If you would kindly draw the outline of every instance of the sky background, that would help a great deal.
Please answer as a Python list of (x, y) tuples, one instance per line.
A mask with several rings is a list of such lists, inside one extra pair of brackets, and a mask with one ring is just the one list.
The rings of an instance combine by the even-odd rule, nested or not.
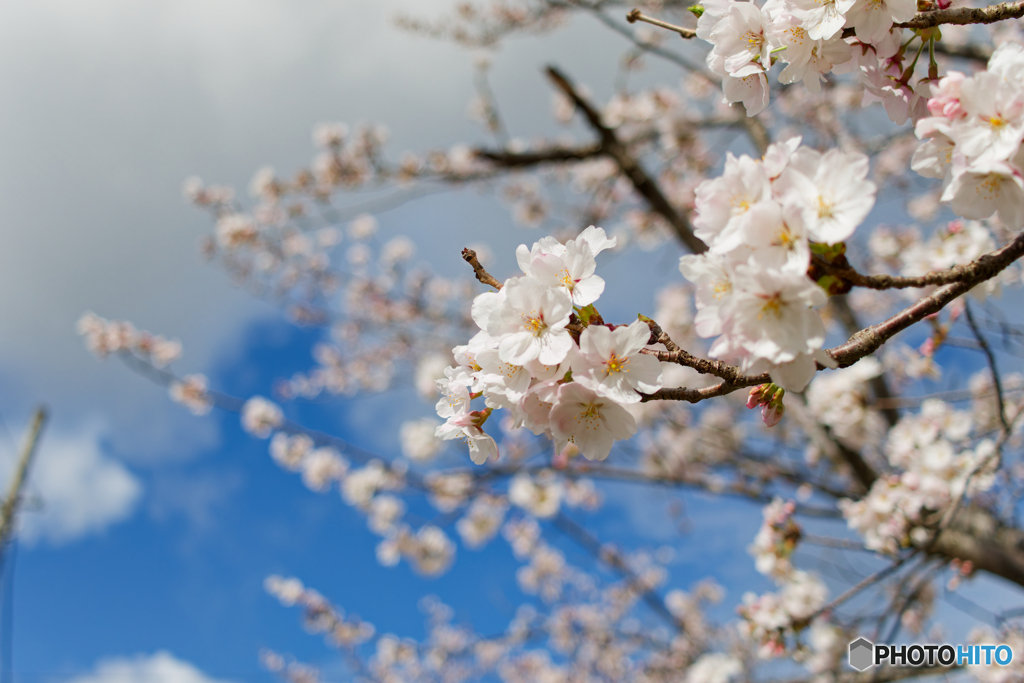
[[(390, 152), (487, 140), (464, 113), (472, 96), (473, 53), (401, 32), (390, 21), (400, 8), (430, 17), (451, 6), (448, 0), (39, 0), (0, 4), (0, 257), (0, 484), (12, 465), (14, 448), (35, 405), (45, 401), (52, 413), (35, 469), (14, 571), (5, 573), (4, 608), (13, 618), (13, 680), (81, 683), (249, 681), (273, 680), (256, 662), (263, 646), (332, 668), (335, 655), (261, 588), (268, 573), (294, 575), (384, 631), (413, 636), (423, 633), (417, 599), (434, 592), (485, 633), (504, 627), (519, 601), (511, 555), (502, 541), (479, 554), (460, 548), (455, 568), (439, 581), (417, 577), (406, 564), (382, 570), (374, 560), (375, 543), (360, 516), (331, 495), (315, 496), (268, 458), (265, 443), (242, 434), (235, 415), (216, 412), (200, 420), (167, 399), (165, 392), (114, 362), (96, 362), (74, 332), (75, 321), (87, 309), (184, 342), (180, 370), (207, 374), (213, 386), (236, 395), (269, 394), (273, 379), (307, 368), (314, 334), (287, 325), (277, 310), (231, 286), (226, 277), (197, 258), (197, 240), (211, 230), (207, 216), (182, 202), (180, 184), (189, 175), (244, 190), (255, 170), (269, 163), (285, 176), (312, 158), (311, 128), (320, 121), (381, 121), (391, 129)], [(669, 493), (640, 496), (629, 486), (607, 488), (607, 507), (583, 521), (610, 537), (677, 546), (671, 584), (683, 587), (713, 571), (732, 591), (725, 603), (734, 605), (743, 589), (765, 590), (744, 550), (759, 526), (759, 511), (708, 498), (688, 497), (699, 522), (684, 538), (666, 514)], [(584, 19), (553, 39), (517, 39), (494, 56), (493, 88), (514, 136), (554, 132), (543, 65), (558, 64), (602, 99), (612, 91), (616, 63), (626, 43)], [(416, 240), (420, 256), (443, 274), (465, 274), (457, 251), (468, 241), (487, 242), (498, 257), (498, 271), (512, 269), (514, 245), (541, 236), (518, 232), (497, 200), (470, 191), (425, 198), (380, 216), (382, 236), (404, 233)], [(385, 398), (289, 410), (292, 415), (366, 447), (393, 453), (396, 445)], [(659, 272), (620, 257), (601, 267), (606, 281), (623, 283), (608, 306), (626, 316), (628, 299), (649, 305)], [(652, 258), (674, 278), (677, 252), (668, 248)]]

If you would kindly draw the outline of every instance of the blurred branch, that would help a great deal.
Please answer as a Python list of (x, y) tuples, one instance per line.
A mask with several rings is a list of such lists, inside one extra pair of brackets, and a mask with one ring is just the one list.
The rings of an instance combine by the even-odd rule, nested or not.
[(621, 171), (631, 182), (638, 193), (646, 200), (653, 210), (664, 218), (675, 232), (678, 238), (694, 253), (701, 253), (707, 250), (707, 245), (694, 235), (689, 220), (671, 204), (658, 185), (644, 170), (637, 159), (630, 155), (625, 146), (618, 138), (614, 130), (605, 125), (600, 114), (593, 105), (580, 94), (566, 76), (554, 67), (547, 67), (547, 74), (551, 81), (568, 97), (572, 100), (601, 139), (600, 147), (603, 153), (612, 158), (618, 165)]
[(44, 426), (47, 416), (46, 408), (42, 406), (36, 409), (25, 440), (22, 446), (14, 476), (6, 498), (0, 508), (0, 558), (2, 558), (7, 544), (14, 532), (18, 509), (22, 499), (22, 490)]
[(516, 152), (497, 150), (478, 149), (474, 153), (479, 157), (506, 168), (517, 168), (534, 166), (546, 163), (555, 163), (571, 161), (580, 161), (604, 155), (602, 144), (592, 144), (575, 147), (558, 146), (543, 150), (524, 152)]
[(992, 52), (991, 48), (973, 43), (961, 45), (948, 44), (942, 41), (936, 41), (934, 44), (934, 49), (936, 53), (952, 57), (986, 62), (990, 59)]
[(1005, 434), (1011, 430), (1007, 420), (1001, 379), (994, 355), (987, 341), (979, 330), (970, 307), (970, 303), (965, 298), (964, 305), (965, 317), (977, 341), (986, 357), (992, 375), (1000, 421)]

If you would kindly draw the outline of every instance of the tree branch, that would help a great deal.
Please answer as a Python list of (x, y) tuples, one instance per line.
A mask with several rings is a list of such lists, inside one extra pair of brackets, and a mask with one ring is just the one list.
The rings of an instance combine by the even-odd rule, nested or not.
[(464, 248), (462, 252), (462, 256), (465, 261), (473, 267), (476, 278), (483, 284), (493, 287), (497, 290), (501, 290), (503, 286), (501, 282), (488, 273), (479, 261), (476, 253), (473, 249)]
[(591, 127), (599, 135), (601, 151), (615, 161), (624, 175), (630, 180), (636, 190), (648, 203), (652, 209), (667, 221), (681, 241), (694, 253), (702, 253), (707, 250), (707, 245), (693, 234), (692, 227), (686, 217), (675, 208), (635, 158), (630, 154), (612, 129), (605, 125), (599, 112), (584, 98), (580, 95), (567, 77), (554, 67), (547, 67), (547, 74), (551, 81), (567, 96), (571, 99), (582, 113)]
[(1010, 432), (1010, 426), (1007, 420), (1001, 379), (995, 357), (987, 341), (980, 331), (973, 316), (969, 302), (965, 298), (964, 305), (965, 317), (987, 360), (992, 375), (1000, 421), (1004, 434)]
[(954, 266), (946, 270), (932, 271), (920, 276), (895, 276), (886, 274), (866, 275), (859, 272), (843, 259), (829, 262), (817, 255), (812, 255), (811, 268), (821, 270), (842, 280), (851, 285), (874, 290), (920, 288), (966, 281), (974, 278), (983, 258), (997, 252), (992, 252), (969, 264)]
[[(826, 351), (842, 367), (849, 367), (864, 357), (873, 353), (892, 337), (913, 324), (943, 309), (946, 305), (978, 284), (998, 274), (1024, 253), (1024, 232), (1013, 241), (1000, 249), (985, 255), (967, 266), (959, 266), (951, 270), (961, 269), (964, 274), (959, 281), (943, 286), (928, 296), (878, 324), (862, 329), (851, 336), (847, 342)], [(713, 386), (698, 389), (680, 388), (664, 389), (643, 396), (642, 400), (681, 400), (693, 403), (731, 393), (742, 388), (770, 382), (769, 372), (758, 375), (744, 375), (739, 368), (719, 361), (712, 361), (695, 357), (682, 349), (675, 351), (643, 351), (666, 362), (675, 362), (721, 378), (726, 381)]]
[(1024, 232), (1009, 244), (1000, 249), (985, 255), (967, 266), (959, 266), (949, 270), (963, 270), (964, 274), (961, 280), (942, 287), (895, 315), (880, 323), (868, 327), (853, 335), (848, 342), (832, 349), (827, 352), (843, 367), (847, 367), (876, 350), (889, 339), (907, 327), (941, 310), (946, 305), (978, 284), (995, 276), (1024, 254)]
[(651, 17), (645, 15), (638, 9), (632, 9), (625, 17), (629, 23), (634, 23), (638, 21), (644, 22), (679, 34), (683, 39), (691, 39), (696, 36), (696, 31), (679, 26)]
[(988, 24), (1010, 19), (1021, 18), (1024, 14), (1024, 0), (993, 5), (982, 8), (972, 8), (968, 7), (922, 12), (909, 21), (895, 26), (901, 28), (919, 29), (928, 28), (944, 24), (955, 24), (959, 25), (976, 24)]
[(570, 147), (560, 146), (547, 149), (525, 152), (512, 152), (501, 150), (476, 149), (475, 155), (505, 168), (516, 168), (536, 166), (545, 163), (556, 163), (570, 161), (579, 161), (603, 155), (604, 151), (601, 144), (593, 144), (576, 147)]

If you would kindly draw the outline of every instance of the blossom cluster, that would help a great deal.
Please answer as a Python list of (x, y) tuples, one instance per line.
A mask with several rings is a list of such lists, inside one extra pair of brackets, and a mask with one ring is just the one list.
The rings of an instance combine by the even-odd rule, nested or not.
[[(793, 518), (796, 504), (776, 498), (763, 511), (763, 523), (749, 550), (755, 558), (755, 567), (760, 573), (770, 576), (782, 589), (778, 592), (759, 595), (749, 592), (743, 596), (743, 604), (737, 609), (744, 621), (740, 623), (740, 634), (759, 644), (759, 654), (764, 657), (778, 656), (786, 651), (788, 635), (801, 626), (823, 606), (828, 596), (827, 586), (813, 573), (795, 569), (790, 559), (801, 535), (801, 529)], [(814, 623), (820, 627), (823, 622), (819, 619)]]
[(823, 581), (814, 574), (799, 570), (795, 570), (786, 577), (779, 592), (770, 592), (759, 595), (748, 591), (743, 597), (743, 603), (737, 610), (743, 620), (740, 624), (740, 634), (759, 644), (758, 654), (765, 658), (783, 655), (787, 649), (787, 636), (793, 633), (796, 627), (810, 619), (824, 606), (828, 596), (828, 590)]
[(696, 285), (696, 332), (703, 337), (719, 336), (708, 351), (712, 357), (736, 361), (745, 372), (770, 372), (773, 382), (789, 391), (803, 391), (814, 375), (817, 363), (834, 368), (836, 363), (823, 351), (825, 328), (815, 309), (827, 302), (826, 292), (806, 274), (814, 245), (836, 245), (849, 238), (871, 210), (877, 187), (867, 179), (868, 157), (835, 149), (822, 153), (800, 145), (800, 137), (771, 145), (762, 160), (728, 155), (722, 176), (704, 181), (697, 189), (694, 233), (710, 246), (707, 253), (681, 257), (680, 272)]
[(966, 493), (971, 494), (987, 490), (994, 485), (995, 443), (989, 439), (982, 439), (969, 448), (967, 443), (974, 425), (970, 413), (953, 409), (939, 399), (928, 399), (922, 405), (919, 413), (904, 416), (890, 432), (884, 449), (890, 465), (902, 472), (876, 480), (866, 497), (858, 501), (841, 500), (839, 506), (850, 527), (861, 534), (868, 549), (893, 554), (903, 547), (928, 543), (932, 536), (932, 528), (946, 509)]
[[(111, 354), (126, 353), (151, 365), (158, 370), (165, 368), (182, 356), (182, 344), (177, 340), (169, 340), (162, 336), (138, 329), (131, 322), (116, 320), (107, 320), (91, 312), (85, 312), (78, 321), (76, 328), (78, 333), (83, 336), (88, 350), (101, 359)], [(168, 388), (171, 399), (185, 406), (196, 416), (206, 415), (213, 408), (213, 400), (208, 391), (207, 380), (203, 374), (191, 374), (170, 380)]]
[[(508, 279), (499, 291), (480, 294), (474, 301), (471, 314), (480, 331), (465, 345), (452, 349), (457, 365), (446, 369), (438, 385), (442, 395), (436, 406), (438, 415), (446, 420), (435, 433), (444, 440), (459, 438), (468, 442), (472, 459), (477, 465), (498, 457), (497, 442), (481, 428), (494, 409), (503, 408), (510, 410), (516, 425), (551, 437), (559, 454), (571, 441), (587, 459), (606, 459), (615, 441), (629, 438), (636, 432), (636, 421), (624, 406), (641, 401), (641, 394), (656, 391), (663, 385), (659, 360), (641, 353), (651, 337), (649, 328), (641, 321), (617, 327), (597, 322), (584, 326), (583, 320), (598, 315), (593, 305), (605, 288), (604, 280), (595, 274), (597, 255), (616, 244), (602, 229), (592, 226), (564, 244), (549, 236), (529, 247), (520, 244), (516, 257), (524, 275)], [(485, 410), (471, 410), (471, 400), (483, 396)]]
[(279, 600), (282, 605), (289, 606), (299, 605), (305, 609), (304, 620), (307, 629), (313, 633), (324, 633), (326, 640), (336, 646), (352, 647), (365, 642), (374, 636), (376, 630), (373, 625), (354, 617), (346, 617), (343, 611), (330, 603), (318, 592), (304, 586), (299, 579), (292, 577), (287, 578), (272, 574), (264, 580), (264, 589)]
[(77, 322), (77, 332), (84, 337), (86, 346), (95, 355), (100, 358), (120, 352), (127, 352), (141, 357), (150, 362), (157, 368), (163, 368), (181, 357), (182, 350), (181, 342), (175, 340), (169, 340), (161, 336), (138, 330), (132, 323), (125, 321), (107, 320), (91, 312), (85, 312)]
[(793, 570), (790, 558), (801, 535), (800, 527), (793, 518), (796, 506), (792, 501), (786, 502), (777, 498), (763, 510), (763, 523), (749, 550), (755, 559), (755, 566), (760, 573), (771, 576), (782, 577), (789, 575)]
[(953, 70), (932, 86), (932, 97), (926, 102), (929, 115), (916, 121), (915, 132), (924, 142), (914, 154), (911, 167), (923, 176), (943, 179), (942, 199), (950, 202), (954, 212), (963, 217), (977, 219), (989, 217), (995, 212), (1010, 229), (1019, 230), (1024, 224), (1024, 149), (1020, 146), (1024, 136), (1024, 46), (1007, 41), (994, 51), (985, 70), (970, 76)]
[[(819, 375), (811, 384), (807, 393), (807, 404), (815, 418), (823, 425), (827, 426), (833, 436), (849, 447), (861, 449), (874, 443), (886, 430), (885, 422), (879, 411), (869, 405), (868, 382), (882, 374), (882, 365), (874, 357), (866, 357), (850, 367)], [(811, 459), (817, 461), (816, 452)]]
[[(778, 77), (780, 84), (802, 82), (810, 92), (820, 92), (824, 74), (857, 71), (865, 88), (875, 99), (882, 100), (891, 119), (900, 124), (906, 121), (911, 108), (921, 102), (909, 84), (913, 66), (904, 71), (901, 64), (903, 53), (902, 30), (892, 25), (910, 20), (918, 10), (916, 0), (767, 0), (759, 6), (753, 2), (732, 0), (710, 0), (702, 3), (703, 11), (698, 21), (696, 35), (714, 46), (707, 57), (708, 68), (722, 78), (724, 102), (742, 102), (749, 117), (760, 113), (769, 103), (768, 71), (777, 59), (786, 65)], [(854, 35), (844, 39), (844, 28), (852, 29)]]

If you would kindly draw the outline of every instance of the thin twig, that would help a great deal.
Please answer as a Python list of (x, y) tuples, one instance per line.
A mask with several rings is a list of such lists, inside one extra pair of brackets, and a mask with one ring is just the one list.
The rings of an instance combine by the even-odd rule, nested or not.
[(965, 317), (976, 339), (987, 359), (993, 379), (1000, 420), (1004, 433), (1010, 431), (1010, 426), (1006, 418), (1005, 407), (1001, 380), (995, 357), (987, 341), (978, 328), (971, 310), (970, 302), (965, 298), (964, 305)]
[(570, 3), (562, 0), (546, 0), (550, 6), (568, 10), (583, 9), (588, 11), (604, 25), (627, 39), (638, 49), (671, 62), (705, 79), (710, 83), (720, 86), (722, 82), (720, 78), (698, 63), (694, 63), (685, 56), (651, 43), (640, 40), (630, 28), (619, 21), (610, 16), (599, 7), (591, 3), (581, 3), (576, 0)]
[(574, 102), (578, 110), (582, 112), (588, 123), (600, 137), (602, 150), (617, 163), (621, 171), (631, 182), (638, 193), (646, 200), (653, 210), (663, 217), (673, 229), (680, 240), (694, 253), (702, 253), (708, 249), (707, 245), (694, 235), (689, 221), (665, 196), (658, 185), (644, 170), (637, 159), (633, 157), (619, 139), (616, 133), (604, 123), (598, 110), (578, 92), (569, 79), (556, 68), (548, 66), (547, 74), (551, 81), (567, 96)]
[(618, 551), (602, 543), (585, 529), (563, 513), (559, 513), (552, 521), (554, 526), (619, 574), (635, 587), (651, 609), (681, 632), (685, 632), (684, 622), (675, 616), (667, 607), (662, 597), (646, 586), (642, 579), (628, 565)]
[(810, 616), (800, 622), (808, 624), (822, 614), (833, 611), (837, 607), (844, 603), (868, 587), (884, 579), (904, 565), (909, 560), (919, 552), (915, 550), (909, 554), (892, 562), (890, 565), (867, 577), (845, 591), (840, 595)]
[(638, 9), (632, 9), (626, 16), (627, 22), (632, 23), (640, 21), (678, 33), (683, 39), (691, 39), (696, 36), (696, 31), (679, 26), (645, 15)]

